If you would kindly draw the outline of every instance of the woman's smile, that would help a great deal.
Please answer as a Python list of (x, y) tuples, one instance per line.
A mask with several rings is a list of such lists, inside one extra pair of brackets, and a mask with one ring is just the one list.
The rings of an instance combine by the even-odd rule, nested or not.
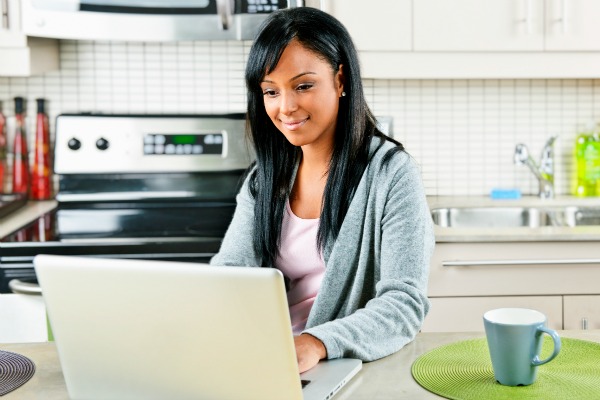
[(280, 120), (285, 128), (290, 131), (294, 131), (299, 129), (307, 122), (309, 118), (307, 116), (307, 118), (299, 120), (289, 121), (284, 121), (280, 119)]

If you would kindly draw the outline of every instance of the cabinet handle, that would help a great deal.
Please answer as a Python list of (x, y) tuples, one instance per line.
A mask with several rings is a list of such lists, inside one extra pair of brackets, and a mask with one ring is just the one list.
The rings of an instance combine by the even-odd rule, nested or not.
[(8, 0), (1, 0), (0, 6), (1, 16), (1, 23), (0, 28), (4, 29), (8, 29), (10, 28), (9, 24), (8, 11)]
[(583, 317), (581, 323), (581, 329), (584, 330), (588, 330), (588, 319), (585, 317)]
[(525, 30), (528, 35), (533, 34), (533, 0), (522, 0), (522, 6), (524, 9), (524, 17), (517, 20), (517, 22), (525, 24)]
[(527, 34), (532, 34), (533, 32), (533, 0), (526, 0), (526, 28)]
[(467, 266), (494, 265), (508, 265), (506, 266), (515, 265), (552, 265), (575, 264), (600, 264), (600, 259), (565, 259), (539, 260), (532, 259), (530, 260), (472, 260), (442, 261), (442, 267)]
[(219, 15), (221, 28), (224, 30), (228, 30), (231, 25), (232, 16), (234, 8), (232, 0), (216, 0), (217, 11)]
[(563, 34), (564, 34), (568, 33), (569, 25), (568, 23), (569, 19), (569, 0), (560, 0), (560, 16), (555, 21), (561, 23), (561, 30)]

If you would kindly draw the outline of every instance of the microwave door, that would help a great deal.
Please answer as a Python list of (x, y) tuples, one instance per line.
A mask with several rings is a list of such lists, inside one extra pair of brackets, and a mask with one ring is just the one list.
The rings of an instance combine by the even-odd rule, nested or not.
[(88, 40), (144, 41), (213, 40), (251, 40), (268, 13), (280, 8), (288, 8), (288, 1), (277, 0), (255, 13), (248, 12), (248, 2), (227, 0), (46, 0), (22, 0), (23, 16), (23, 29), (27, 35), (64, 39)]

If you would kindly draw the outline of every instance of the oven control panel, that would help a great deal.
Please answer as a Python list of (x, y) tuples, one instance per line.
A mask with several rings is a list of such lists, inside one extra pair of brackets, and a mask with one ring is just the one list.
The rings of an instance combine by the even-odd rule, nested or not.
[(222, 132), (214, 132), (216, 133), (198, 134), (146, 134), (143, 139), (144, 154), (149, 155), (186, 155), (190, 154), (197, 155), (209, 154), (214, 155), (223, 155), (223, 146), (224, 140)]
[(59, 174), (135, 173), (219, 171), (245, 169), (250, 164), (252, 157), (244, 137), (245, 121), (243, 114), (183, 116), (149, 116), (64, 114), (57, 116), (54, 171)]

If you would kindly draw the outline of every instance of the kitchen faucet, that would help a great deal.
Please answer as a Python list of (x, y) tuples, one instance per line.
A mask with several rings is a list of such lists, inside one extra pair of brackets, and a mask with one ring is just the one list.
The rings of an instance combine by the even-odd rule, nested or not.
[(514, 158), (515, 165), (527, 165), (539, 181), (539, 197), (543, 199), (550, 199), (554, 197), (554, 148), (553, 146), (557, 136), (552, 136), (546, 142), (542, 150), (539, 164), (536, 163), (531, 156), (527, 147), (525, 144), (518, 144), (515, 149)]

